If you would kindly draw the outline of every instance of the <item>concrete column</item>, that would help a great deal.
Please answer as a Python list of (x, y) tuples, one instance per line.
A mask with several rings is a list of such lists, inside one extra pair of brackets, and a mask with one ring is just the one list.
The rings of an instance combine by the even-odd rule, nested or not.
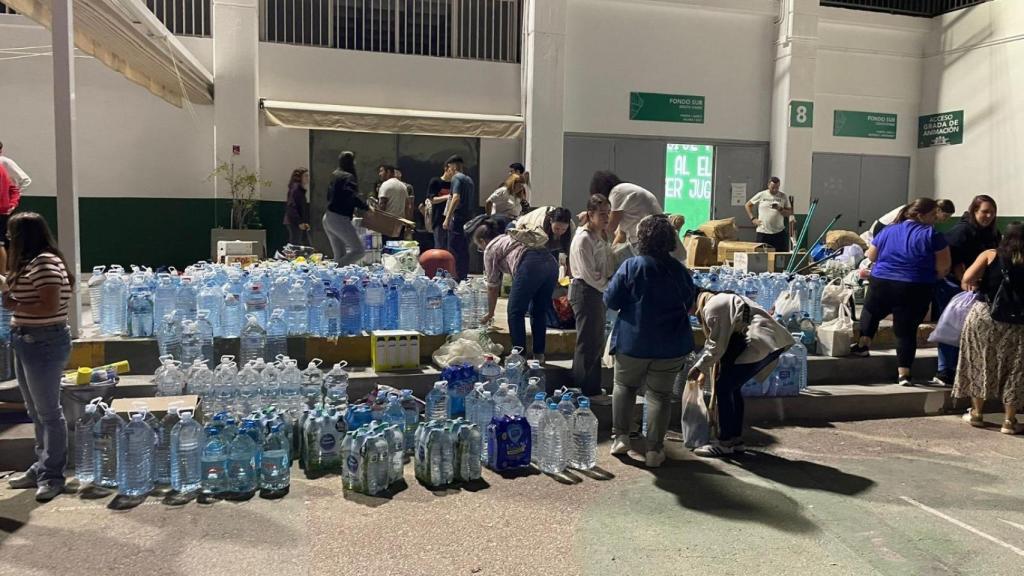
[(563, 116), (566, 20), (567, 16), (567, 0), (527, 0), (524, 65), (526, 134), (525, 141), (525, 164), (531, 175), (532, 205), (562, 205), (563, 157)]
[[(794, 196), (796, 213), (806, 213), (810, 202), (811, 167), (813, 148), (813, 127), (791, 127), (790, 103), (795, 100), (813, 102), (815, 93), (815, 73), (818, 38), (818, 0), (782, 0), (785, 5), (784, 17), (779, 27), (775, 50), (775, 67), (771, 125), (771, 159), (772, 173), (782, 179), (782, 189), (790, 195)], [(828, 118), (821, 117), (820, 110), (814, 108), (813, 123), (828, 122)]]
[[(73, 13), (73, 0), (55, 0), (52, 4), (52, 32), (55, 147), (56, 189), (58, 241), (66, 260), (68, 269), (80, 276), (80, 243), (78, 209), (77, 171), (75, 155), (76, 124)], [(78, 291), (74, 290), (69, 303), (69, 323), (73, 337), (79, 337), (81, 307)]]
[[(214, 116), (215, 126), (215, 154), (218, 162), (234, 160), (237, 166), (243, 165), (252, 171), (260, 171), (259, 152), (259, 112), (258, 108), (259, 88), (259, 0), (213, 0), (213, 71), (215, 82)], [(218, 198), (223, 198), (226, 193), (223, 183), (217, 182)]]

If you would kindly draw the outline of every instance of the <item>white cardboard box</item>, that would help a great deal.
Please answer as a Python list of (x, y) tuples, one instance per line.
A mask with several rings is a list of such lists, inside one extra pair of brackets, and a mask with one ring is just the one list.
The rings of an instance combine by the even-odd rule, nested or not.
[(733, 255), (734, 268), (740, 271), (750, 273), (760, 273), (768, 271), (768, 253), (764, 252), (738, 252)]

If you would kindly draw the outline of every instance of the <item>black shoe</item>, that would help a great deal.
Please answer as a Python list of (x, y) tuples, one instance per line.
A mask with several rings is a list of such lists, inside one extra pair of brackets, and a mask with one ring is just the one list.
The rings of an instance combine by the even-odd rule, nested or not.
[(862, 346), (858, 344), (853, 344), (850, 349), (850, 355), (857, 357), (865, 358), (870, 356), (870, 348), (866, 346)]
[(902, 376), (898, 376), (898, 381), (899, 385), (906, 387), (913, 387), (914, 385), (909, 376), (904, 376), (900, 375)]
[(954, 380), (953, 376), (947, 373), (939, 372), (935, 376), (930, 383), (931, 385), (936, 387), (951, 388)]
[(9, 480), (8, 483), (11, 488), (18, 489), (22, 489), (37, 488), (37, 475), (31, 470)]
[(64, 491), (64, 486), (55, 484), (43, 484), (38, 487), (35, 497), (36, 501), (43, 503), (51, 501), (53, 499)]

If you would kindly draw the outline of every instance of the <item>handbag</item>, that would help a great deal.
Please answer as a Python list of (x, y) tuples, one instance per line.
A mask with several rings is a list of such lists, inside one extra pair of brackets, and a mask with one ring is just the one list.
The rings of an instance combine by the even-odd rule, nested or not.
[(681, 428), (684, 445), (688, 448), (694, 449), (706, 445), (710, 442), (710, 429), (709, 412), (704, 400), (704, 394), (695, 381), (688, 381), (683, 392), (682, 403)]
[(1024, 296), (1021, 291), (1014, 288), (1008, 270), (1004, 263), (1000, 259), (999, 264), (1001, 271), (1001, 281), (991, 302), (990, 313), (993, 320), (1016, 325), (1024, 325)]

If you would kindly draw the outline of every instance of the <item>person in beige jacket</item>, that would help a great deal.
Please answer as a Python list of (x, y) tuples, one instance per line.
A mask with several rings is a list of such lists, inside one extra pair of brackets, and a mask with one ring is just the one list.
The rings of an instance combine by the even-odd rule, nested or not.
[(695, 381), (702, 387), (710, 377), (713, 367), (719, 366), (714, 383), (718, 409), (719, 438), (708, 445), (694, 450), (695, 455), (705, 457), (717, 457), (743, 451), (742, 431), (744, 412), (744, 401), (740, 392), (743, 385), (752, 378), (761, 381), (770, 375), (781, 355), (796, 342), (786, 328), (772, 318), (770, 314), (749, 299), (735, 294), (703, 292), (697, 298), (695, 312), (705, 333), (705, 344), (701, 354), (688, 375), (688, 380)]

